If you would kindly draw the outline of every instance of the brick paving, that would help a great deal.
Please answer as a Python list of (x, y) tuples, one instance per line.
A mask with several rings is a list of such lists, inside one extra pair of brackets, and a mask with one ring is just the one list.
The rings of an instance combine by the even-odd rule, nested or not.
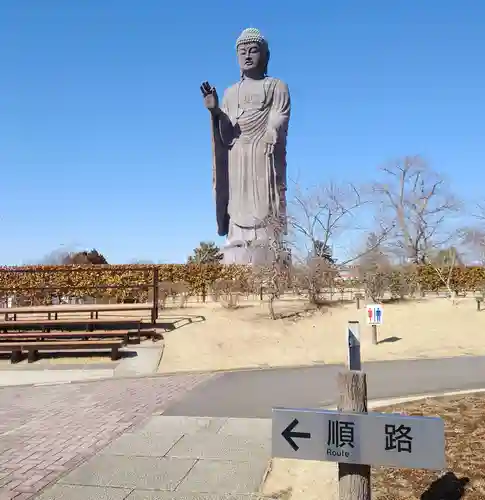
[(155, 412), (163, 411), (172, 402), (185, 394), (197, 385), (216, 375), (204, 374), (195, 374), (136, 379), (113, 379), (93, 382), (31, 387), (6, 387), (0, 389), (0, 500), (26, 500), (34, 497), (42, 489), (107, 445), (122, 433), (139, 424)]

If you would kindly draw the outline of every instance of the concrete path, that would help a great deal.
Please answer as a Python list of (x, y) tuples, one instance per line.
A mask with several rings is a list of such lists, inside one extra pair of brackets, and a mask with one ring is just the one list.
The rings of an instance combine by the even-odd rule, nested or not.
[[(125, 378), (50, 386), (0, 387), (0, 500), (29, 500), (46, 488), (53, 488), (42, 499), (75, 498), (115, 500), (120, 498), (145, 500), (195, 498), (218, 500), (224, 491), (227, 499), (251, 494), (262, 475), (268, 458), (267, 424), (256, 420), (251, 431), (243, 417), (269, 417), (273, 406), (330, 406), (336, 399), (335, 376), (340, 367), (329, 365), (309, 368), (163, 376), (131, 379)], [(363, 367), (369, 375), (369, 396), (375, 398), (485, 387), (485, 357), (462, 357), (448, 359), (368, 363)], [(214, 417), (210, 419), (166, 419), (167, 416)], [(256, 457), (254, 462), (248, 460), (248, 453)]]
[(75, 363), (55, 364), (46, 358), (29, 365), (26, 360), (18, 364), (3, 363), (0, 369), (0, 386), (12, 386), (36, 384), (50, 384), (103, 379), (114, 377), (128, 377), (150, 375), (157, 372), (163, 351), (163, 344), (155, 344), (151, 341), (135, 346), (129, 345), (125, 350), (129, 351), (132, 355), (116, 362), (99, 360), (101, 362), (83, 364)]
[(51, 386), (29, 387), (5, 387), (0, 389), (0, 500), (26, 500), (62, 475), (78, 466), (123, 433), (142, 423), (154, 413), (160, 413), (172, 402), (200, 383), (210, 379), (212, 375), (186, 375), (151, 378), (118, 379)]
[(259, 489), (269, 463), (271, 444), (271, 421), (254, 419), (220, 419), (155, 416), (140, 428), (126, 433), (78, 468), (65, 476), (56, 484), (42, 492), (38, 500), (99, 500), (103, 499), (116, 500), (220, 499), (235, 498), (248, 498)]
[[(300, 407), (325, 407), (337, 402), (336, 374), (343, 367), (338, 365), (325, 365), (316, 367), (245, 371), (227, 373), (197, 388), (176, 404), (170, 406), (165, 414), (170, 415), (227, 417), (248, 417), (271, 418), (271, 407), (277, 406)], [(454, 358), (375, 362), (364, 363), (363, 368), (368, 376), (369, 399), (383, 399), (393, 397), (485, 387), (485, 357), (456, 357)]]

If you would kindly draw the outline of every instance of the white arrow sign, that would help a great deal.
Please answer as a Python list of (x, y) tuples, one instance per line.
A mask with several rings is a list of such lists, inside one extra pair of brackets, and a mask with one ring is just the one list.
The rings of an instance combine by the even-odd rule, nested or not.
[(361, 414), (315, 409), (274, 408), (272, 424), (272, 453), (275, 457), (373, 465), (382, 465), (406, 468), (417, 468), (439, 470), (445, 469), (445, 452), (444, 423), (441, 418), (431, 417), (417, 417), (378, 413)]

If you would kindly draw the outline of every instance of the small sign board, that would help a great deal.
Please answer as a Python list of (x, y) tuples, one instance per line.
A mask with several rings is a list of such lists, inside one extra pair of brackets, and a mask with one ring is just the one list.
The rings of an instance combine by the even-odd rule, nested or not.
[(382, 325), (383, 321), (383, 309), (382, 305), (378, 304), (371, 304), (366, 306), (367, 318), (367, 323), (370, 325)]
[(346, 329), (346, 333), (348, 348), (348, 367), (352, 370), (361, 370), (360, 338), (360, 327), (359, 322), (355, 321), (349, 321)]
[(272, 453), (274, 457), (371, 465), (375, 466), (379, 465), (406, 468), (441, 470), (445, 468), (445, 448), (444, 423), (442, 419), (437, 417), (415, 417), (396, 414), (370, 413), (366, 414), (350, 413), (316, 409), (273, 408), (272, 423)]

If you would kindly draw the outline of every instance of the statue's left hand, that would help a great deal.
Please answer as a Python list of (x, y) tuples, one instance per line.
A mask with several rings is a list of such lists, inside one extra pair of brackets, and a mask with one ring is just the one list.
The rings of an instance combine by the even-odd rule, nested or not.
[(277, 134), (276, 130), (270, 129), (268, 129), (265, 134), (264, 139), (266, 143), (265, 150), (265, 154), (269, 156), (273, 154), (274, 150), (274, 145), (276, 144), (277, 140)]

